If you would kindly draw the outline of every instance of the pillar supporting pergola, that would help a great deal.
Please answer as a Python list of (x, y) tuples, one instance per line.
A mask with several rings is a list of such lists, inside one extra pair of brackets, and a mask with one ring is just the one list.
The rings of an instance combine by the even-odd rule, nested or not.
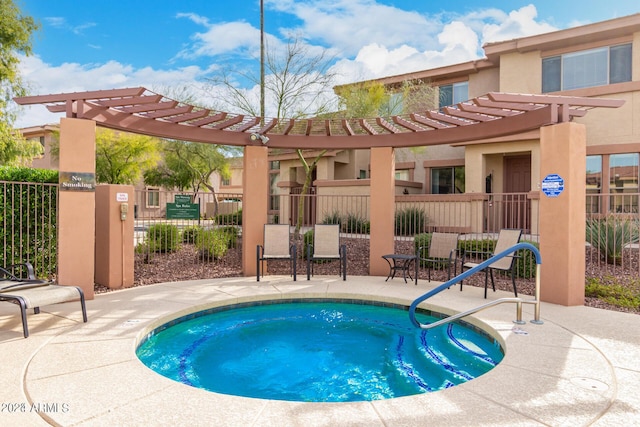
[[(616, 108), (624, 104), (622, 100), (543, 95), (492, 93), (442, 109), (387, 117), (351, 119), (269, 119), (200, 108), (179, 102), (141, 87), (131, 88), (22, 97), (14, 99), (20, 105), (43, 104), (52, 112), (65, 113), (67, 118), (89, 120), (109, 129), (179, 140), (244, 147), (243, 269), (245, 276), (254, 275), (256, 267), (252, 249), (262, 242), (262, 227), (267, 218), (268, 185), (252, 185), (265, 181), (268, 172), (267, 148), (322, 149), (372, 149), (372, 165), (371, 224), (370, 274), (386, 275), (382, 253), (393, 250), (394, 148), (449, 144), (516, 134), (541, 128), (541, 177), (548, 173), (564, 176), (566, 191), (553, 200), (540, 200), (541, 255), (545, 264), (542, 269), (542, 300), (568, 305), (582, 304), (584, 293), (584, 270), (581, 275), (574, 266), (580, 258), (584, 261), (584, 215), (576, 222), (575, 211), (584, 208), (579, 195), (585, 193), (584, 166), (585, 140), (584, 125), (570, 123), (574, 117), (583, 117), (591, 108)], [(71, 148), (79, 143), (96, 144), (87, 136), (80, 140), (69, 135), (87, 134), (81, 120), (67, 121), (61, 131), (60, 164), (92, 164), (96, 150), (82, 150), (81, 158)], [(66, 240), (95, 235), (95, 217), (74, 218), (76, 233), (59, 236), (59, 247), (72, 247)], [(62, 285), (73, 269), (86, 269), (81, 286), (90, 297), (93, 293), (93, 281), (87, 282), (93, 263), (60, 263), (58, 275)], [(71, 254), (63, 254), (74, 258), (93, 257), (85, 246)], [(61, 199), (60, 211), (65, 213), (65, 201)], [(67, 156), (74, 157), (74, 162), (67, 162)], [(555, 274), (560, 269), (567, 273)]]

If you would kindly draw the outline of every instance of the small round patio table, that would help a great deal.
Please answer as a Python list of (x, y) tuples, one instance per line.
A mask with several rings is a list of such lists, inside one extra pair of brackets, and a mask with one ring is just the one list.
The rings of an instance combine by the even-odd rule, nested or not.
[(387, 281), (394, 278), (397, 271), (402, 271), (405, 283), (407, 283), (407, 274), (411, 280), (414, 280), (411, 276), (411, 273), (409, 269), (412, 263), (414, 264), (415, 283), (417, 285), (418, 274), (417, 255), (399, 254), (388, 254), (381, 257), (386, 260), (389, 265), (390, 271), (385, 281)]

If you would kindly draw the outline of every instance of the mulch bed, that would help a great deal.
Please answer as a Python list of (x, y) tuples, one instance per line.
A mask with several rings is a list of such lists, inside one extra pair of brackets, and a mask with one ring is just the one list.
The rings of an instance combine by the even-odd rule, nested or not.
[[(183, 243), (177, 252), (163, 254), (136, 254), (134, 286), (141, 286), (156, 283), (213, 278), (242, 277), (242, 255), (241, 248), (231, 248), (223, 258), (214, 261), (204, 260), (193, 245)], [(638, 260), (637, 251), (628, 257), (625, 266), (608, 266), (602, 269), (602, 263), (597, 261), (596, 256), (587, 247), (586, 266), (587, 277), (597, 277), (606, 283), (606, 279), (614, 275), (618, 279), (631, 283), (638, 280)], [(369, 276), (369, 239), (341, 239), (347, 246), (347, 274), (354, 276)], [(316, 275), (339, 275), (339, 261), (316, 263), (313, 270)], [(617, 307), (595, 298), (585, 298), (585, 305), (605, 309), (640, 314), (640, 310), (634, 310)], [(535, 287), (535, 279), (517, 278), (518, 294), (533, 295)], [(285, 275), (290, 274), (289, 261), (269, 262), (269, 274)], [(496, 289), (512, 292), (511, 277), (495, 274)], [(414, 254), (413, 241), (396, 241), (395, 253)], [(484, 274), (477, 274), (465, 280), (464, 285), (484, 287)], [(445, 281), (447, 277), (447, 270), (432, 270), (431, 275), (432, 280)], [(297, 263), (297, 275), (306, 276), (306, 261), (300, 258)], [(419, 271), (419, 279), (426, 280), (428, 275), (425, 269)], [(107, 288), (96, 285), (95, 293), (109, 292)], [(302, 242), (297, 246), (298, 254), (302, 254)]]

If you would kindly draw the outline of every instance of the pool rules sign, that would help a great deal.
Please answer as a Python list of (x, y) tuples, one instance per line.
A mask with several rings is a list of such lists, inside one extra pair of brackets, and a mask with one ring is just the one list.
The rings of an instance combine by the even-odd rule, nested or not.
[(175, 195), (175, 203), (166, 203), (166, 219), (199, 219), (200, 208), (200, 204), (191, 203), (191, 197), (188, 195)]
[(542, 180), (541, 187), (542, 192), (548, 197), (557, 197), (563, 192), (564, 188), (564, 179), (557, 174), (549, 174)]

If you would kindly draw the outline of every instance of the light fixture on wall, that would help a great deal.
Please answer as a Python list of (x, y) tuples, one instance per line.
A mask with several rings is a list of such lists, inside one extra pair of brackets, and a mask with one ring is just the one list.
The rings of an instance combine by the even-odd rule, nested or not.
[(266, 145), (268, 143), (269, 139), (266, 135), (264, 135), (257, 133), (253, 133), (249, 136), (252, 141), (256, 141), (260, 140), (262, 143)]

